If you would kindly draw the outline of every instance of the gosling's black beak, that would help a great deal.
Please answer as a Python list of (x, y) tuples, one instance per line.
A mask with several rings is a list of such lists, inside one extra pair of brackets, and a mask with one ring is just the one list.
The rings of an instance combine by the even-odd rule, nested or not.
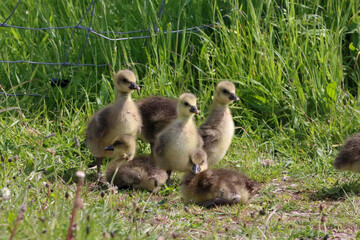
[(239, 99), (235, 93), (231, 93), (229, 96), (230, 101), (231, 100), (238, 101)]
[(191, 113), (195, 113), (195, 114), (199, 113), (199, 111), (196, 106), (191, 106), (190, 111)]
[(192, 171), (194, 174), (198, 174), (199, 173), (201, 169), (200, 170), (200, 165), (196, 164), (195, 164), (192, 169)]
[(140, 90), (140, 88), (136, 83), (132, 82), (129, 84), (129, 89), (134, 90)]
[(113, 145), (110, 145), (106, 147), (105, 146), (104, 150), (109, 151), (114, 151), (114, 149)]

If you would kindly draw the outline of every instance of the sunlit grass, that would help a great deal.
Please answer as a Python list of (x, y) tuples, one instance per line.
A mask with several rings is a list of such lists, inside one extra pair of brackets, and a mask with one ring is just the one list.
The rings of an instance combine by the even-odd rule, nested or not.
[[(23, 202), (27, 204), (25, 215), (17, 230), (15, 239), (65, 239), (75, 192), (74, 175), (76, 170), (86, 171), (88, 177), (85, 184), (90, 184), (94, 170), (87, 169), (94, 160), (84, 142), (86, 124), (94, 112), (114, 100), (111, 71), (130, 67), (136, 74), (142, 90), (132, 95), (135, 100), (151, 95), (175, 97), (186, 91), (192, 92), (197, 96), (201, 113), (196, 119), (198, 125), (205, 119), (212, 97), (215, 84), (224, 79), (235, 83), (240, 101), (231, 105), (236, 127), (236, 135), (226, 156), (217, 167), (236, 168), (263, 184), (261, 191), (251, 206), (228, 206), (209, 210), (183, 203), (178, 192), (180, 174), (175, 175), (174, 184), (156, 194), (129, 190), (117, 192), (104, 189), (104, 194), (84, 188), (81, 193), (84, 203), (75, 220), (77, 239), (97, 239), (115, 236), (115, 238), (150, 239), (177, 237), (190, 238), (233, 238), (310, 239), (324, 237), (327, 233), (330, 237), (355, 238), (357, 233), (354, 229), (359, 222), (358, 175), (349, 173), (338, 173), (331, 165), (345, 137), (359, 131), (360, 121), (358, 85), (360, 77), (358, 54), (360, 50), (359, 2), (355, 0), (345, 1), (242, 1), (167, 1), (160, 20), (156, 18), (162, 1), (133, 1), (97, 1), (91, 28), (97, 31), (127, 31), (148, 29), (152, 31), (126, 35), (104, 34), (112, 38), (147, 35), (152, 38), (124, 41), (109, 41), (91, 34), (80, 63), (108, 64), (112, 67), (80, 67), (73, 77), (76, 67), (62, 67), (59, 78), (71, 81), (65, 88), (51, 86), (50, 79), (57, 77), (59, 66), (0, 63), (0, 91), (10, 94), (36, 93), (45, 97), (19, 96), (15, 97), (0, 95), (0, 155), (4, 155), (4, 162), (0, 162), (0, 189), (7, 188), (11, 191), (11, 199), (0, 203), (0, 237), (8, 240)], [(25, 60), (41, 62), (65, 62), (65, 54), (72, 29), (34, 31), (0, 27), (0, 60)], [(27, 0), (22, 2), (7, 24), (27, 27), (72, 26), (78, 23), (91, 1), (43, 1)], [(86, 31), (78, 29), (74, 34), (66, 61), (76, 63), (83, 47)], [(0, 5), (0, 24), (9, 15), (17, 1), (3, 1)], [(212, 23), (216, 25), (203, 31), (173, 34), (163, 33)], [(149, 152), (149, 146), (139, 142), (139, 153)], [(89, 27), (91, 17), (89, 13), (80, 25)], [(51, 191), (48, 195), (43, 182), (50, 184)], [(321, 213), (319, 204), (325, 204), (325, 208)], [(156, 26), (160, 32), (153, 32)]]

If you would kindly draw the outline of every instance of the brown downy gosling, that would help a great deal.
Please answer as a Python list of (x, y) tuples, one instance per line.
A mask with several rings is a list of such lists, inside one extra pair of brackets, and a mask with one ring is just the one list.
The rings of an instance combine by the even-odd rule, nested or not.
[(158, 134), (155, 142), (154, 153), (154, 157), (158, 166), (163, 169), (167, 170), (170, 178), (171, 171), (178, 171), (183, 172), (187, 170), (189, 154), (199, 147), (202, 147), (202, 141), (193, 119), (194, 114), (198, 113), (198, 110), (196, 106), (196, 99), (194, 95), (189, 93), (184, 93), (179, 98), (177, 106), (177, 119), (174, 121)]
[(149, 155), (144, 155), (140, 156), (137, 156), (130, 161), (125, 162), (122, 158), (112, 160), (109, 164), (106, 170), (106, 178), (107, 182), (112, 183), (119, 188), (133, 187), (138, 189), (142, 189), (150, 191), (156, 191), (160, 190), (161, 186), (167, 181), (168, 175), (165, 170), (161, 169), (156, 166), (153, 158)]
[(136, 82), (135, 74), (129, 70), (120, 70), (116, 75), (114, 79), (114, 84), (117, 97), (114, 103), (111, 104), (95, 113), (88, 125), (86, 132), (86, 143), (97, 161), (97, 165), (98, 173), (100, 173), (100, 168), (103, 157), (115, 157), (114, 152), (105, 150), (104, 148), (112, 143), (112, 142), (116, 137), (124, 134), (134, 136), (134, 141), (136, 141), (136, 137), (140, 130), (141, 126), (141, 117), (135, 104), (131, 97), (132, 91), (140, 89)]
[(241, 203), (246, 204), (250, 203), (253, 197), (257, 192), (259, 190), (260, 184), (255, 181), (249, 179), (244, 175), (232, 170), (222, 169), (208, 169), (196, 175), (190, 172), (184, 174), (180, 188), (181, 195), (186, 202), (191, 202), (203, 206), (208, 207), (216, 205), (232, 204)]
[(130, 161), (125, 161), (133, 154), (132, 151), (135, 150), (134, 141), (128, 136), (123, 135), (114, 140), (113, 144), (106, 147), (105, 149), (109, 151), (114, 151), (119, 157), (112, 160), (108, 165), (105, 173), (107, 182), (112, 183), (119, 188), (129, 187), (131, 186), (135, 188), (144, 189), (150, 191), (155, 191), (159, 190), (162, 185), (166, 182), (168, 175), (165, 170), (159, 168), (155, 166), (154, 159), (150, 156), (137, 156)]
[(341, 149), (338, 155), (335, 159), (333, 164), (336, 169), (344, 171), (351, 171), (353, 172), (360, 173), (360, 133), (356, 133), (356, 134), (347, 139), (347, 140), (345, 144)]
[(208, 165), (211, 166), (215, 164), (224, 157), (231, 143), (234, 133), (234, 124), (232, 116), (228, 105), (234, 101), (239, 100), (235, 93), (235, 87), (233, 83), (228, 81), (222, 81), (216, 86), (214, 99), (208, 116), (206, 122), (201, 125), (199, 129), (199, 132), (203, 139), (204, 143), (203, 147), (207, 154), (208, 160)]
[(177, 100), (171, 98), (155, 96), (144, 98), (136, 102), (136, 104), (139, 110), (142, 119), (141, 138), (150, 143), (152, 150), (155, 143), (156, 135), (159, 133), (174, 120), (176, 119), (177, 115), (176, 110), (177, 104)]

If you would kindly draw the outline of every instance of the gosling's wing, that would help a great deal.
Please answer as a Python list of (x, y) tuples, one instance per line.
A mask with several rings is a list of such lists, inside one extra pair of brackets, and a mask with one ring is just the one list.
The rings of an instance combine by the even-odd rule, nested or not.
[(163, 134), (159, 134), (161, 135), (158, 135), (156, 140), (154, 150), (157, 155), (161, 155), (163, 152), (165, 148), (166, 144), (166, 141), (167, 143), (165, 136)]
[(128, 184), (128, 185), (139, 184), (141, 181), (141, 177), (138, 172), (130, 169), (127, 169), (127, 171), (123, 173), (122, 180)]
[(110, 124), (109, 117), (111, 114), (111, 112), (109, 108), (104, 108), (94, 115), (89, 124), (87, 130), (87, 139), (94, 138), (102, 138), (106, 133), (110, 127)]
[(198, 175), (197, 188), (198, 189), (202, 191), (208, 191), (210, 190), (212, 186), (216, 185), (218, 181), (217, 176), (213, 175), (211, 170), (207, 170), (203, 172), (202, 172)]
[(204, 143), (204, 147), (210, 146), (211, 145), (220, 139), (221, 135), (220, 131), (210, 126), (205, 125), (201, 125), (199, 129), (199, 133), (202, 138)]

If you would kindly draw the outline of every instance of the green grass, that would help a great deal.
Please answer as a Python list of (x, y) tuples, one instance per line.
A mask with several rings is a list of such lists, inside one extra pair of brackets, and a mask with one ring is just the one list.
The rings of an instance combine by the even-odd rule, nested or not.
[[(205, 119), (215, 84), (222, 80), (229, 80), (235, 83), (240, 100), (231, 107), (237, 129), (233, 142), (225, 158), (217, 166), (235, 168), (262, 183), (262, 189), (250, 206), (227, 206), (211, 209), (185, 204), (181, 199), (178, 188), (181, 174), (175, 175), (175, 184), (155, 194), (140, 191), (124, 190), (117, 192), (111, 190), (89, 191), (94, 170), (87, 169), (94, 160), (84, 142), (86, 123), (94, 112), (114, 100), (111, 73), (108, 67), (80, 67), (73, 77), (74, 67), (63, 67), (60, 78), (72, 80), (67, 88), (52, 87), (49, 80), (56, 76), (59, 66), (0, 63), (0, 91), (8, 93), (38, 93), (49, 98), (25, 96), (9, 97), (0, 94), (0, 153), (6, 161), (0, 163), (0, 189), (8, 188), (11, 192), (10, 200), (0, 202), (0, 239), (9, 239), (22, 205), (26, 202), (27, 208), (16, 230), (15, 239), (66, 239), (76, 188), (73, 177), (76, 170), (86, 171), (87, 178), (81, 193), (85, 208), (78, 210), (76, 217), (76, 239), (126, 238), (135, 239), (183, 238), (200, 239), (240, 239), (307, 239), (322, 238), (326, 235), (343, 239), (358, 237), (360, 190), (357, 174), (337, 172), (332, 166), (332, 162), (345, 138), (359, 130), (360, 122), (359, 94), (360, 66), (358, 55), (360, 48), (360, 4), (357, 0), (341, 1), (281, 1), (215, 1), (195, 0), (167, 1), (161, 20), (156, 19), (161, 0), (100, 1), (96, 3), (92, 29), (99, 31), (127, 31), (159, 27), (161, 31), (149, 39), (113, 42), (90, 34), (88, 45), (79, 63), (110, 64), (114, 70), (130, 68), (138, 75), (141, 92), (133, 94), (134, 100), (153, 95), (176, 97), (187, 90), (197, 95), (201, 114), (196, 119), (198, 125)], [(63, 62), (72, 29), (35, 31), (0, 27), (0, 60), (28, 60), (42, 62)], [(91, 1), (59, 1), (23, 0), (7, 24), (31, 27), (63, 26), (76, 25)], [(76, 29), (67, 60), (75, 63), (82, 49), (87, 32)], [(202, 32), (181, 34), (166, 34), (162, 33), (212, 23), (217, 25)], [(0, 22), (4, 21), (15, 5), (17, 1), (3, 1), (0, 5)], [(138, 153), (149, 152), (149, 146), (139, 141)], [(91, 18), (88, 14), (80, 25), (89, 26)], [(271, 160), (272, 164), (264, 166), (264, 160)], [(44, 182), (50, 185), (48, 194)], [(120, 37), (108, 33), (111, 38)]]

